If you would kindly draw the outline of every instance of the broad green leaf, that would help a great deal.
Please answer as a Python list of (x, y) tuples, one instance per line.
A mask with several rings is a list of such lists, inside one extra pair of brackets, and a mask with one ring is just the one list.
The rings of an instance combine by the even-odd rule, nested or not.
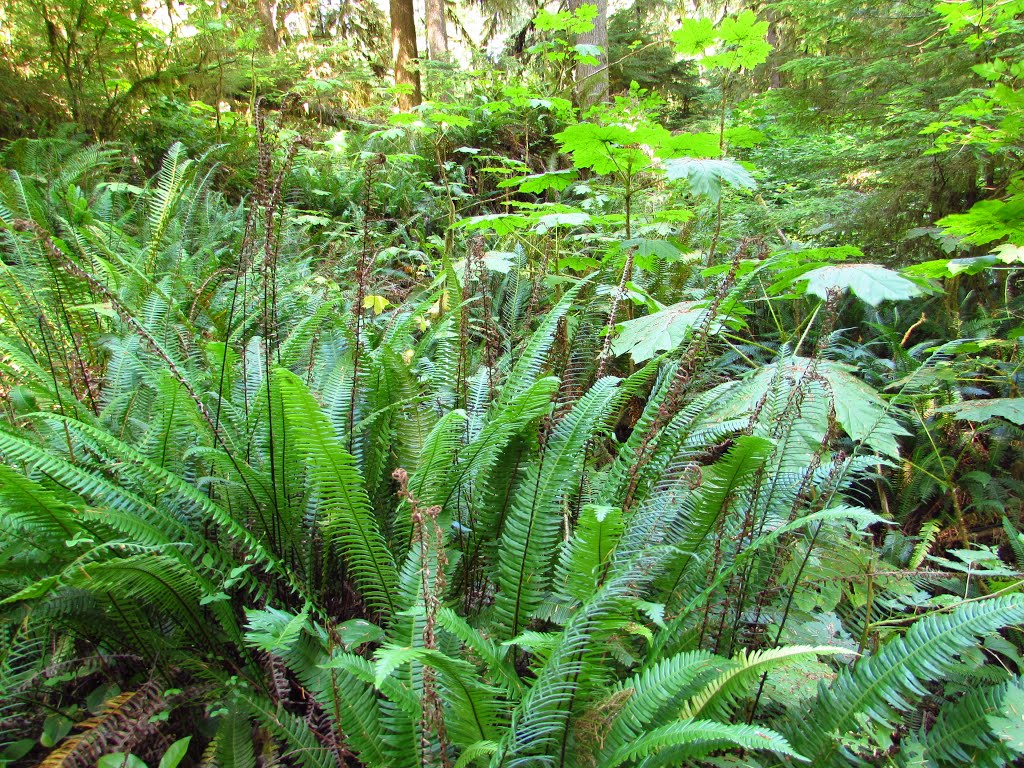
[(1019, 264), (1024, 263), (1024, 246), (1010, 243), (1004, 243), (994, 247), (992, 255), (999, 261), (1006, 264)]
[(191, 740), (191, 736), (187, 736), (176, 741), (166, 750), (159, 763), (158, 768), (177, 768), (185, 757), (187, 753), (189, 744)]
[(972, 275), (985, 271), (997, 263), (997, 258), (992, 255), (968, 258), (946, 259), (933, 260), (910, 266), (902, 270), (905, 274), (918, 277), (935, 279), (950, 278), (962, 274)]
[[(617, 356), (629, 352), (634, 362), (641, 363), (652, 358), (662, 352), (674, 349), (682, 343), (690, 329), (700, 321), (704, 314), (699, 302), (680, 302), (652, 314), (639, 318), (621, 323), (616, 326), (617, 336), (613, 342), (612, 349)], [(721, 326), (717, 324), (712, 331), (717, 333)]]
[(831, 392), (837, 420), (850, 437), (887, 456), (895, 458), (899, 457), (899, 447), (896, 437), (910, 434), (888, 414), (888, 405), (873, 388), (852, 374), (849, 367), (829, 361), (819, 361), (818, 368), (828, 382)]
[(579, 176), (573, 168), (563, 170), (506, 179), (498, 183), (498, 188), (518, 187), (521, 192), (528, 193), (542, 193), (550, 189), (557, 191), (562, 191), (572, 184)]
[(569, 227), (575, 227), (587, 224), (591, 218), (589, 214), (581, 212), (571, 212), (569, 213), (558, 213), (543, 215), (538, 220), (533, 230), (539, 234), (544, 234), (549, 230), (562, 226)]
[(42, 746), (49, 748), (54, 746), (67, 736), (70, 732), (74, 722), (69, 718), (59, 713), (53, 713), (46, 717), (43, 726), (43, 730), (39, 741)]
[(491, 229), (500, 236), (529, 226), (530, 222), (526, 217), (518, 214), (487, 214), (459, 220), (455, 226), (471, 231), (475, 231)]
[(1002, 705), (1002, 711), (997, 714), (989, 715), (986, 720), (993, 731), (1005, 745), (1017, 753), (1024, 753), (1024, 691), (1018, 685), (1012, 685), (1008, 689)]
[(654, 268), (658, 259), (671, 263), (680, 259), (683, 255), (679, 249), (668, 241), (642, 238), (636, 238), (621, 242), (623, 249), (632, 247), (636, 249), (634, 257), (635, 264), (641, 269), (650, 270)]
[(715, 133), (679, 133), (671, 136), (661, 142), (657, 152), (657, 156), (665, 159), (672, 158), (719, 158), (722, 152), (719, 135)]
[(882, 302), (888, 300), (905, 300), (925, 293), (925, 289), (921, 286), (898, 273), (876, 264), (838, 264), (820, 267), (802, 275), (797, 280), (807, 282), (807, 292), (826, 299), (830, 290), (849, 291), (872, 306), (877, 306)]
[(684, 157), (665, 160), (664, 165), (667, 178), (671, 181), (683, 179), (687, 181), (690, 192), (696, 195), (705, 195), (714, 202), (718, 201), (721, 195), (723, 183), (736, 188), (745, 189), (752, 189), (756, 187), (756, 182), (747, 170), (734, 160), (726, 159), (704, 159)]
[(766, 137), (762, 131), (745, 126), (733, 126), (725, 130), (725, 139), (730, 146), (745, 148), (750, 148), (765, 141)]
[(712, 19), (707, 18), (698, 19), (684, 19), (679, 29), (672, 32), (671, 36), (676, 52), (685, 56), (700, 56), (718, 40)]
[(1024, 398), (996, 398), (985, 400), (973, 400), (961, 402), (937, 408), (937, 412), (952, 413), (954, 419), (976, 422), (988, 421), (994, 418), (1002, 418), (1024, 427)]
[(371, 642), (376, 642), (382, 639), (384, 635), (383, 629), (363, 619), (352, 619), (342, 623), (336, 627), (338, 638), (347, 651), (360, 645)]
[(637, 171), (650, 165), (650, 158), (638, 147), (645, 146), (657, 147), (670, 138), (669, 131), (659, 126), (642, 125), (633, 129), (620, 125), (603, 126), (585, 122), (572, 125), (554, 136), (564, 151), (572, 154), (573, 163), (576, 168), (589, 168), (599, 174), (609, 174), (614, 172)]
[(129, 753), (120, 752), (107, 754), (100, 757), (96, 764), (98, 768), (147, 768), (146, 763), (136, 755)]
[(999, 200), (984, 200), (976, 203), (967, 213), (948, 215), (936, 223), (950, 233), (960, 237), (968, 244), (983, 245), (1007, 238), (1014, 244), (1024, 244), (1024, 195), (1016, 195), (1007, 201)]
[(486, 268), (491, 271), (506, 274), (514, 267), (519, 258), (517, 254), (513, 252), (497, 251), (488, 251), (484, 253), (483, 263)]

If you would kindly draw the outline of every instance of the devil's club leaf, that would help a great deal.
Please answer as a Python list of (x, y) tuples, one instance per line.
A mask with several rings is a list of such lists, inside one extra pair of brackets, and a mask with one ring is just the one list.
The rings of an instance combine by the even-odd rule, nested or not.
[(849, 290), (859, 298), (872, 306), (877, 306), (884, 300), (905, 300), (922, 294), (926, 291), (922, 286), (895, 272), (879, 265), (871, 264), (838, 264), (820, 267), (802, 275), (799, 280), (807, 280), (807, 292), (825, 298), (830, 290), (844, 291)]
[(723, 183), (738, 188), (752, 189), (756, 187), (756, 182), (747, 170), (735, 161), (728, 159), (701, 159), (688, 157), (671, 159), (664, 161), (667, 179), (671, 180), (686, 179), (692, 194), (705, 195), (715, 202), (720, 198)]

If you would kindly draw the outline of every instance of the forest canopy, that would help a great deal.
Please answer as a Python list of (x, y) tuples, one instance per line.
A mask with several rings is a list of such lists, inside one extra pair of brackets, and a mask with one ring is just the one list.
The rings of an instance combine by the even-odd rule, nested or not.
[(1024, 373), (1024, 0), (509, 1), (505, 0), (196, 0), (8, 0), (0, 19), (0, 767), (443, 768), (725, 766), (1013, 766), (1024, 760)]

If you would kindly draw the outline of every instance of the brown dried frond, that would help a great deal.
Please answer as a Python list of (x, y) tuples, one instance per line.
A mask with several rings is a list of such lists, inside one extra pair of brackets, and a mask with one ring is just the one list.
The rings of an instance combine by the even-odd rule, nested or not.
[(634, 688), (624, 688), (603, 699), (582, 714), (576, 721), (574, 727), (581, 765), (597, 766), (596, 754), (604, 748), (604, 741), (610, 731), (611, 724), (635, 692)]
[(150, 722), (150, 718), (168, 706), (162, 695), (162, 687), (158, 682), (150, 680), (136, 690), (121, 694), (110, 700), (100, 715), (76, 725), (85, 732), (68, 738), (39, 764), (39, 768), (92, 768), (104, 754), (134, 751), (141, 744), (160, 736), (158, 726)]

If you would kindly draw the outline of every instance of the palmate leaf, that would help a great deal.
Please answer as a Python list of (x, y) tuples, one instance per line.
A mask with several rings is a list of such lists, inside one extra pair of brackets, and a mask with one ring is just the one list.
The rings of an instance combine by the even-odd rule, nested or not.
[[(889, 405), (874, 389), (853, 375), (853, 367), (836, 362), (792, 356), (758, 368), (748, 373), (740, 383), (720, 386), (716, 405), (711, 412), (714, 419), (729, 419), (749, 413), (750, 408), (773, 390), (785, 399), (792, 387), (807, 386), (806, 378), (813, 369), (818, 380), (809, 382), (816, 388), (812, 396), (824, 396), (834, 408), (838, 423), (851, 438), (884, 455), (895, 458), (899, 456), (898, 438), (909, 434), (889, 413)], [(808, 409), (802, 411), (792, 428), (811, 449), (819, 445), (827, 429), (827, 409)]]
[(834, 264), (817, 268), (805, 273), (798, 278), (797, 282), (806, 281), (806, 292), (826, 299), (830, 291), (834, 290), (851, 292), (871, 306), (878, 306), (881, 302), (889, 300), (897, 301), (909, 299), (924, 294), (927, 290), (917, 283), (892, 270), (875, 264)]
[(939, 220), (937, 224), (950, 234), (959, 236), (966, 242), (973, 245), (982, 245), (1009, 238), (1010, 242), (1016, 244), (1024, 243), (1024, 227), (1020, 224), (1024, 218), (1024, 195), (1016, 194), (1005, 200), (992, 199), (976, 202), (968, 212), (949, 215)]
[[(684, 301), (667, 307), (649, 315), (624, 322), (616, 325), (616, 337), (612, 345), (612, 351), (617, 355), (629, 353), (634, 363), (643, 363), (662, 352), (674, 349), (683, 343), (691, 329), (702, 321), (705, 315), (702, 302)], [(721, 328), (721, 323), (716, 323), (712, 328), (712, 333), (718, 333)]]
[(572, 184), (578, 177), (577, 171), (571, 169), (529, 175), (507, 179), (498, 183), (498, 188), (505, 188), (517, 186), (521, 192), (530, 193), (542, 193), (550, 189), (557, 191), (562, 191)]
[(975, 645), (980, 638), (1007, 625), (1024, 622), (1024, 595), (1012, 594), (977, 602), (964, 603), (949, 613), (935, 614), (918, 619), (903, 636), (888, 641), (877, 653), (861, 658), (853, 666), (843, 670), (831, 685), (823, 688), (803, 718), (787, 724), (783, 731), (797, 750), (811, 760), (814, 766), (841, 766), (859, 762), (858, 758), (840, 743), (840, 736), (860, 729), (859, 718), (866, 715), (885, 728), (891, 728), (914, 701), (928, 695), (926, 682), (941, 679), (958, 664), (958, 656)]
[(937, 412), (953, 414), (953, 419), (976, 422), (988, 421), (996, 418), (1002, 418), (1020, 426), (1024, 426), (1024, 398), (997, 398), (986, 400), (973, 400), (961, 402), (937, 408)]
[(373, 513), (366, 490), (353, 457), (344, 450), (329, 420), (302, 380), (288, 370), (276, 369), (276, 374), (288, 430), (295, 440), (294, 448), (305, 460), (309, 479), (316, 495), (319, 516), (324, 522), (328, 539), (338, 547), (363, 598), (386, 622), (395, 611), (394, 594), (398, 580), (397, 568)]
[(669, 132), (660, 126), (642, 125), (632, 129), (623, 125), (599, 125), (587, 122), (581, 122), (570, 126), (553, 137), (561, 144), (563, 151), (571, 153), (574, 166), (579, 169), (588, 168), (599, 174), (630, 171), (634, 172), (650, 165), (650, 158), (638, 147), (643, 146), (657, 147), (670, 138)]
[(739, 189), (754, 189), (757, 185), (752, 175), (739, 163), (730, 159), (714, 159), (683, 157), (664, 160), (664, 167), (668, 181), (685, 180), (688, 184), (688, 190), (695, 195), (705, 195), (713, 202), (717, 202), (721, 197), (723, 184)]
[(530, 222), (527, 217), (517, 214), (486, 214), (459, 220), (455, 225), (468, 231), (492, 230), (499, 236), (505, 235), (520, 229), (530, 227)]
[(1021, 754), (1024, 750), (1024, 691), (1020, 686), (1020, 677), (1016, 685), (1009, 687), (1004, 696), (999, 712), (988, 716), (987, 722), (999, 739), (1001, 744), (1015, 754)]

